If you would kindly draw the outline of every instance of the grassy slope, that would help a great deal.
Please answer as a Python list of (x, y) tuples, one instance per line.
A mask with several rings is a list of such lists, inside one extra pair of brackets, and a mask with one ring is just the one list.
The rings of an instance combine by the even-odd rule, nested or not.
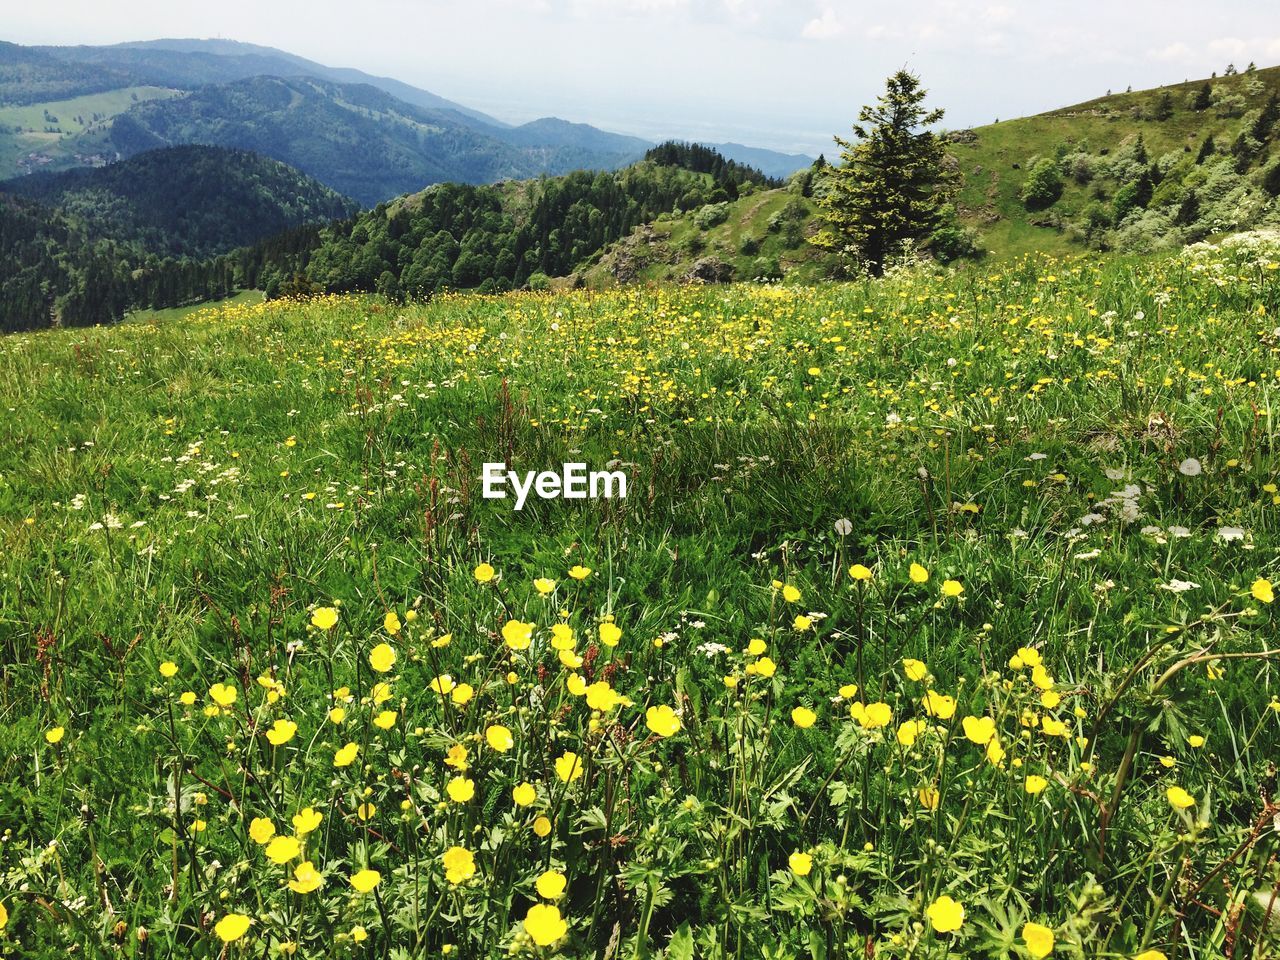
[[(175, 96), (179, 92), (160, 87), (134, 86), (57, 101), (27, 105), (0, 106), (0, 180), (36, 170), (55, 170), (82, 164), (75, 160), (75, 154), (92, 155), (104, 149), (104, 138), (112, 119), (138, 102)], [(37, 166), (23, 165), (19, 162), (33, 153), (52, 158), (50, 163)], [(56, 124), (46, 123), (45, 111), (59, 119)]]
[[(582, 274), (590, 286), (609, 286), (618, 282), (617, 271), (623, 260), (641, 263), (635, 279), (644, 282), (683, 279), (699, 258), (712, 257), (732, 264), (736, 279), (755, 278), (757, 261), (761, 258), (777, 263), (790, 278), (815, 280), (822, 275), (823, 255), (805, 243), (790, 245), (778, 231), (770, 231), (768, 223), (795, 195), (785, 189), (775, 189), (746, 195), (731, 203), (727, 220), (708, 229), (699, 228), (692, 213), (661, 218), (609, 248), (591, 262)], [(758, 242), (758, 252), (742, 253), (742, 243), (749, 237)], [(701, 245), (696, 254), (689, 246), (698, 237)], [(814, 208), (811, 202), (804, 202), (811, 215)]]
[[(1205, 83), (1200, 80), (1144, 91), (1116, 94), (1038, 115), (975, 128), (976, 142), (952, 144), (950, 149), (959, 161), (965, 181), (957, 202), (964, 222), (980, 231), (984, 246), (1004, 257), (1015, 257), (1031, 250), (1062, 252), (1081, 248), (1054, 229), (1035, 226), (1032, 221), (1044, 218), (1044, 212), (1029, 213), (1018, 197), (1032, 157), (1051, 156), (1061, 143), (1074, 147), (1087, 142), (1093, 157), (1100, 158), (1101, 149), (1114, 153), (1141, 134), (1153, 161), (1170, 152), (1188, 152), (1194, 157), (1206, 135), (1214, 135), (1219, 151), (1229, 147), (1240, 127), (1241, 118), (1219, 118), (1212, 108), (1199, 113), (1188, 108), (1188, 98)], [(1252, 109), (1259, 108), (1271, 92), (1280, 88), (1280, 67), (1210, 81), (1216, 91), (1240, 93)], [(1074, 216), (1089, 202), (1094, 185), (1082, 186), (1067, 180), (1062, 198), (1050, 210), (1063, 216)], [(1134, 110), (1149, 115), (1158, 97), (1167, 90), (1173, 98), (1174, 115), (1165, 121), (1135, 119)], [(1245, 87), (1252, 78), (1266, 87), (1262, 93), (1246, 96)]]

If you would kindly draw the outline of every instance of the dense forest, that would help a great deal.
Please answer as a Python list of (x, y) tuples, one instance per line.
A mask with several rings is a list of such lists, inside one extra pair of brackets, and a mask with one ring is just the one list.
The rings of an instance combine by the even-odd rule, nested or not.
[(576, 172), (565, 176), (497, 186), (441, 185), (318, 232), (318, 245), (240, 259), (245, 278), (269, 293), (376, 291), (392, 298), (427, 296), (444, 289), (477, 288), (485, 292), (544, 285), (549, 277), (569, 275), (609, 244), (665, 213), (691, 210), (733, 198), (769, 180), (756, 171), (698, 154), (699, 163), (716, 171), (703, 173), (654, 161), (644, 161), (616, 172)]
[(145, 252), (136, 244), (94, 237), (82, 222), (59, 211), (11, 196), (0, 195), (0, 333), (36, 329), (52, 325), (81, 326), (120, 320), (128, 309), (141, 306), (162, 307), (225, 297), (236, 288), (235, 262), (226, 257), (200, 261), (164, 259)]
[(279, 162), (245, 151), (203, 146), (186, 146), (146, 152), (125, 161), (104, 167), (35, 174), (0, 183), (0, 191), (24, 196), (85, 221), (95, 235), (139, 244), (145, 249), (163, 256), (211, 257), (242, 247), (304, 223), (324, 222), (354, 215), (357, 205), (314, 180)]

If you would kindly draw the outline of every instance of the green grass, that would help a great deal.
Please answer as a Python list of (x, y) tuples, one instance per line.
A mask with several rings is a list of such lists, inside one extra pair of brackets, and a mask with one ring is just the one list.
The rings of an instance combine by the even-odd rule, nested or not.
[[(1055, 958), (1272, 958), (1265, 903), (1278, 880), (1270, 822), (1279, 734), (1273, 582), (1280, 580), (1276, 429), (1280, 249), (1258, 242), (1184, 259), (1034, 259), (937, 276), (921, 269), (851, 285), (628, 288), (546, 295), (450, 296), (403, 308), (366, 297), (232, 304), (108, 327), (0, 339), (0, 665), (0, 954), (11, 956), (321, 957), (1028, 958), (1051, 931)], [(522, 512), (480, 495), (480, 464), (505, 460), (523, 471), (574, 460), (628, 471), (626, 500), (531, 501)], [(348, 879), (366, 868), (381, 874), (373, 893), (358, 893)], [(267, 826), (302, 849), (263, 846)]]
[[(0, 106), (0, 180), (36, 170), (56, 170), (81, 164), (74, 155), (98, 153), (103, 147), (104, 138), (112, 120), (138, 102), (176, 96), (178, 91), (152, 86), (134, 86), (58, 101), (25, 105)], [(32, 153), (37, 153), (51, 158), (48, 164), (21, 166), (19, 162)], [(57, 123), (50, 123), (45, 118), (46, 111), (57, 119)]]
[(263, 295), (261, 291), (252, 290), (239, 292), (233, 296), (215, 303), (205, 303), (173, 308), (132, 311), (126, 319), (133, 323), (163, 324), (181, 321), (206, 314), (212, 309), (229, 309), (236, 306), (251, 306), (263, 302)]

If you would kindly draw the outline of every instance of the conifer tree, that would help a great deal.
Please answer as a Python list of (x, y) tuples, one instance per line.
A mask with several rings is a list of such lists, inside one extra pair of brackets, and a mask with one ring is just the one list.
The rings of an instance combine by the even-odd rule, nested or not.
[(887, 79), (885, 92), (875, 104), (863, 107), (853, 131), (857, 140), (835, 139), (841, 150), (841, 163), (826, 174), (824, 195), (819, 200), (820, 213), (828, 226), (812, 239), (817, 246), (853, 256), (873, 277), (881, 275), (890, 259), (912, 242), (928, 236), (941, 223), (943, 207), (956, 185), (942, 141), (927, 128), (943, 119), (942, 109), (927, 109), (923, 104), (926, 94), (918, 77), (903, 69)]

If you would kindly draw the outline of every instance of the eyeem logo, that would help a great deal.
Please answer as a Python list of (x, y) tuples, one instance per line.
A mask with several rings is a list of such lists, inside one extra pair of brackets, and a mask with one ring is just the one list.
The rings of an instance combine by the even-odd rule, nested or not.
[(515, 492), (515, 511), (521, 511), (531, 492), (543, 499), (600, 499), (625, 498), (627, 494), (627, 477), (624, 471), (588, 471), (586, 463), (564, 463), (559, 471), (527, 471), (522, 475), (513, 470), (508, 470), (505, 463), (485, 462), (483, 466), (483, 498), (488, 499), (506, 499), (508, 486)]

